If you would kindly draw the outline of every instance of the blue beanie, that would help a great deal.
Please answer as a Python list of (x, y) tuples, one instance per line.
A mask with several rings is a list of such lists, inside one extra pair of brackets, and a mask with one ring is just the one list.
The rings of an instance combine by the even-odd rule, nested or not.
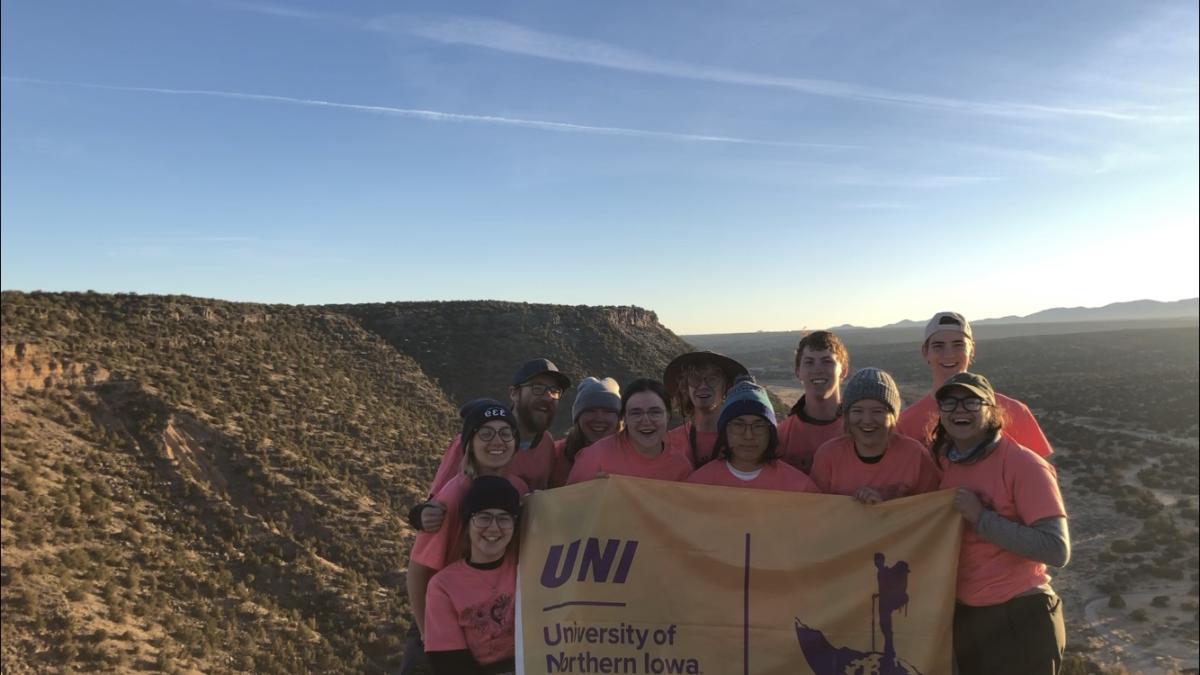
[(735, 418), (742, 415), (755, 415), (763, 418), (769, 422), (773, 427), (777, 427), (777, 421), (773, 407), (765, 389), (757, 384), (751, 375), (742, 375), (737, 377), (733, 385), (728, 391), (718, 419), (718, 432), (723, 435), (727, 424)]

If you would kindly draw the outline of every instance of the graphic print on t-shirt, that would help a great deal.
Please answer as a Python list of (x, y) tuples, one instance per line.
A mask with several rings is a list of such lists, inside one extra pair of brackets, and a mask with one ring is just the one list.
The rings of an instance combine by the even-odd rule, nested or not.
[(514, 614), (511, 608), (514, 600), (512, 595), (505, 593), (494, 596), (481, 603), (464, 608), (461, 612), (459, 622), (463, 629), (466, 640), (469, 645), (483, 645), (513, 634), (514, 626)]

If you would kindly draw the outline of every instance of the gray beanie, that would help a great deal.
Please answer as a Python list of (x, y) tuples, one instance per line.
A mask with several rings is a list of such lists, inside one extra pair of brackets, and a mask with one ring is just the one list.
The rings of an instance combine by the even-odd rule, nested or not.
[(843, 388), (842, 405), (843, 411), (848, 411), (853, 404), (861, 400), (868, 399), (877, 400), (888, 406), (894, 415), (899, 415), (902, 405), (901, 398), (896, 383), (888, 373), (878, 368), (863, 368), (854, 373), (846, 382)]
[(619, 414), (621, 407), (620, 389), (617, 381), (610, 377), (600, 380), (594, 377), (586, 377), (578, 384), (578, 392), (572, 407), (572, 421), (576, 420), (585, 410), (593, 408), (603, 408)]

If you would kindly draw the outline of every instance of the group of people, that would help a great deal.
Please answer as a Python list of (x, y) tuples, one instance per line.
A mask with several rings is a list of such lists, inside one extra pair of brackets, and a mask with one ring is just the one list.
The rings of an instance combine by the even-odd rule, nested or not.
[[(417, 530), (406, 585), (414, 617), (401, 672), (409, 672), (424, 657), (435, 673), (506, 673), (514, 670), (515, 536), (522, 495), (615, 474), (712, 485), (844, 495), (867, 504), (943, 489), (956, 489), (952, 504), (966, 521), (958, 569), (953, 651), (959, 674), (1058, 673), (1065, 641), (1061, 602), (1051, 587), (1046, 567), (1063, 567), (1071, 555), (1067, 516), (1053, 467), (1045, 459), (1053, 450), (1027, 405), (997, 393), (985, 376), (968, 371), (976, 348), (970, 323), (958, 313), (940, 312), (927, 323), (921, 352), (934, 378), (930, 392), (905, 408), (893, 377), (878, 368), (863, 368), (850, 375), (848, 349), (834, 333), (822, 330), (805, 335), (795, 349), (795, 373), (805, 392), (780, 422), (767, 392), (736, 360), (711, 352), (690, 352), (671, 361), (661, 379), (637, 378), (621, 388), (614, 379), (587, 377), (577, 387), (569, 433), (556, 442), (548, 431), (562, 395), (573, 383), (547, 358), (524, 363), (511, 381), (508, 403), (480, 398), (462, 406), (462, 431), (448, 447), (426, 501), (413, 509), (409, 520)], [(668, 431), (673, 411), (685, 421)]]

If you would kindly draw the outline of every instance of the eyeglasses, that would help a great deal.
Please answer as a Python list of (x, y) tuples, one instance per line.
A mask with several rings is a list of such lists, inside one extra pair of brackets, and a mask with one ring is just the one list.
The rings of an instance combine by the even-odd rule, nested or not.
[(952, 397), (945, 397), (938, 400), (938, 407), (940, 411), (948, 413), (953, 412), (958, 408), (960, 403), (964, 410), (971, 412), (978, 412), (984, 405), (988, 405), (980, 397), (966, 397), (962, 398)]
[(529, 389), (535, 397), (539, 397), (546, 395), (553, 399), (559, 399), (563, 393), (563, 389), (557, 386), (549, 386), (533, 384), (524, 384), (520, 386)]
[(485, 442), (489, 442), (499, 435), (500, 439), (505, 442), (511, 442), (514, 438), (513, 430), (509, 427), (505, 427), (498, 430), (488, 427), (482, 427), (476, 432), (476, 436), (481, 440)]
[(667, 414), (665, 410), (661, 408), (652, 408), (647, 410), (637, 409), (627, 410), (625, 414), (625, 418), (627, 422), (636, 423), (646, 418), (654, 422), (660, 422), (664, 420)]
[(771, 425), (766, 422), (760, 422), (748, 423), (738, 420), (733, 420), (728, 423), (726, 427), (728, 433), (736, 435), (745, 435), (748, 430), (755, 436), (765, 435)]
[(705, 385), (715, 389), (724, 385), (725, 381), (725, 377), (723, 373), (718, 371), (690, 371), (685, 374), (685, 379), (689, 386), (694, 387), (698, 387)]
[(501, 530), (510, 530), (514, 527), (516, 518), (511, 514), (506, 513), (496, 514), (484, 511), (473, 514), (470, 519), (471, 524), (480, 529), (486, 529), (494, 524)]

